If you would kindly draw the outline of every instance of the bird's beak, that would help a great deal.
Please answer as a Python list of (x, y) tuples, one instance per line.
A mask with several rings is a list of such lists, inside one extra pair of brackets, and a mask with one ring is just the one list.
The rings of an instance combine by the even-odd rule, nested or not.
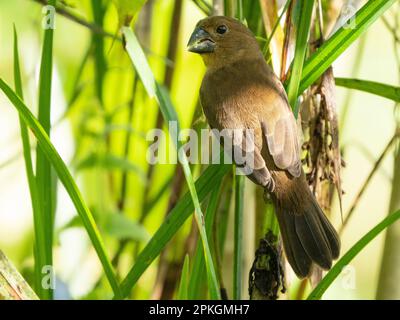
[(210, 34), (206, 31), (200, 27), (196, 27), (190, 38), (189, 42), (188, 43), (188, 51), (201, 54), (204, 53), (210, 53), (214, 51), (215, 47), (215, 43), (211, 38)]

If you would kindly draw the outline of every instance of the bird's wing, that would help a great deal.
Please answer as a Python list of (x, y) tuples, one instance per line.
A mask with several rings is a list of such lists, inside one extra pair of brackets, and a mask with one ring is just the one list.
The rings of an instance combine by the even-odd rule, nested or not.
[[(229, 129), (225, 128), (221, 130), (213, 132), (222, 145), (226, 154), (230, 155), (233, 161), (237, 166), (240, 172), (248, 177), (255, 183), (268, 188), (268, 190), (273, 191), (274, 185), (271, 175), (262, 156), (260, 149), (253, 139), (255, 139), (253, 130), (249, 130), (237, 122), (236, 124), (231, 126), (235, 129)], [(261, 128), (259, 130), (261, 133)]]
[(276, 166), (283, 170), (287, 170), (293, 177), (299, 177), (301, 173), (300, 146), (297, 131), (296, 121), (292, 112), (288, 106), (288, 103), (284, 95), (284, 93), (278, 94), (279, 91), (273, 91), (278, 95), (271, 102), (266, 111), (261, 113), (260, 121), (264, 136), (267, 142), (268, 150), (272, 157)]
[(255, 183), (265, 187), (272, 192), (275, 186), (274, 182), (263, 158), (260, 149), (255, 142), (255, 138), (254, 131), (240, 130), (241, 136), (240, 141), (234, 145), (234, 155), (235, 161), (239, 166), (247, 177), (251, 179)]

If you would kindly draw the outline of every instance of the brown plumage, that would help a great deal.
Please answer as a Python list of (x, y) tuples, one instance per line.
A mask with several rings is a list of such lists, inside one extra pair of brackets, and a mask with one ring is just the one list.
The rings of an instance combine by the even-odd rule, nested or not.
[[(243, 24), (232, 18), (217, 16), (200, 20), (189, 42), (189, 51), (201, 54), (207, 68), (200, 91), (201, 103), (207, 119), (211, 127), (219, 130), (226, 129), (254, 129), (254, 139), (250, 140), (254, 145), (254, 170), (248, 177), (254, 182), (264, 187), (270, 194), (275, 204), (286, 256), (295, 273), (301, 278), (309, 275), (313, 262), (325, 269), (330, 269), (333, 260), (339, 256), (340, 244), (338, 235), (320, 208), (307, 183), (301, 166), (299, 145), (296, 122), (289, 106), (288, 100), (283, 86), (265, 61), (255, 37)], [(244, 151), (244, 144), (235, 147)]]

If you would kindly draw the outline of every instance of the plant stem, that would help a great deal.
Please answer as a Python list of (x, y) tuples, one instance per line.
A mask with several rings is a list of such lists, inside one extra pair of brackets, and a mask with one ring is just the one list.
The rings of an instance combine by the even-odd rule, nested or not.
[[(54, 180), (52, 178), (52, 169), (49, 161), (41, 149), (37, 147), (36, 175), (38, 191), (38, 195), (41, 206), (40, 218), (35, 220), (39, 223), (38, 227), (45, 237), (43, 246), (36, 248), (45, 252), (45, 259), (36, 267), (40, 269), (40, 273), (44, 272), (44, 267), (53, 267), (53, 257), (52, 253), (53, 239), (53, 233), (55, 209), (55, 200), (54, 196), (56, 191)], [(51, 99), (52, 77), (53, 53), (53, 29), (51, 25), (44, 33), (44, 37), (40, 69), (39, 86), (38, 119), (48, 136), (50, 136), (51, 120)], [(40, 283), (39, 293), (40, 299), (52, 299), (53, 295), (52, 285), (46, 288)], [(48, 1), (49, 5), (55, 6), (55, 0)]]
[[(40, 228), (39, 229), (40, 223), (39, 215), (41, 214), (40, 203), (38, 196), (38, 193), (36, 179), (34, 172), (31, 152), (31, 148), (27, 125), (25, 123), (21, 115), (19, 117), (21, 137), (23, 146), (23, 152), (25, 163), (25, 169), (29, 187), (34, 223), (35, 245), (34, 244), (35, 266), (35, 288), (41, 288), (41, 271), (39, 267), (45, 259), (44, 254), (45, 253), (37, 248), (45, 246), (45, 241), (44, 234)], [(16, 30), (14, 25), (14, 72), (15, 92), (23, 101), (23, 90), (19, 58), (18, 39)], [(39, 293), (42, 290), (37, 289)]]
[(287, 10), (287, 13), (285, 21), (285, 31), (283, 44), (281, 56), (281, 61), (280, 80), (284, 83), (287, 77), (287, 70), (289, 50), (291, 36), (293, 25), (292, 21), (292, 17), (294, 2), (293, 0), (288, 0), (289, 6)]
[(234, 300), (240, 300), (241, 298), (242, 281), (243, 257), (243, 225), (244, 203), (244, 199), (245, 177), (241, 175), (235, 175), (235, 208), (234, 231), (234, 256), (233, 289), (233, 296)]

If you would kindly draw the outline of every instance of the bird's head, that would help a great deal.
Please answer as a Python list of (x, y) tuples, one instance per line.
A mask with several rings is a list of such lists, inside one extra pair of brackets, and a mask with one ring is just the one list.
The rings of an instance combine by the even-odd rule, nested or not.
[(249, 59), (263, 57), (256, 39), (252, 33), (247, 27), (237, 20), (223, 16), (212, 16), (199, 21), (189, 40), (188, 47), (188, 51), (200, 54), (203, 58), (206, 65), (212, 67), (229, 64), (242, 59)]

